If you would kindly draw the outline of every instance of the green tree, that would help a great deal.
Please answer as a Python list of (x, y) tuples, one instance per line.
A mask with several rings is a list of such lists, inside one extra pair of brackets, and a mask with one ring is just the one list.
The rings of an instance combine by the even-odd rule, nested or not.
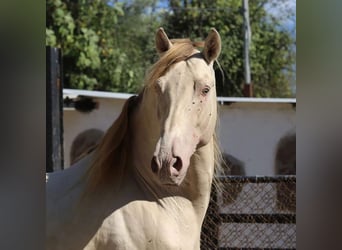
[[(145, 71), (155, 60), (157, 56), (154, 48), (154, 35), (157, 27), (163, 26), (170, 38), (189, 37), (195, 40), (203, 40), (210, 28), (214, 27), (220, 32), (222, 40), (222, 51), (219, 61), (223, 70), (216, 69), (218, 94), (224, 96), (242, 96), (242, 86), (244, 82), (243, 55), (243, 21), (241, 5), (241, 0), (172, 0), (168, 1), (146, 0), (117, 1), (102, 0), (47, 0), (46, 45), (62, 47), (64, 68), (65, 86), (71, 88), (92, 89), (123, 92), (137, 92), (142, 85)], [(291, 95), (289, 83), (293, 76), (295, 68), (295, 41), (288, 29), (284, 29), (281, 24), (283, 18), (294, 17), (294, 12), (289, 11), (284, 3), (281, 15), (272, 15), (267, 9), (285, 2), (288, 0), (250, 0), (250, 18), (252, 31), (251, 64), (252, 80), (254, 84), (254, 95), (262, 97), (287, 97)]]
[(124, 2), (122, 8), (125, 13), (125, 16), (119, 17), (118, 22), (115, 28), (117, 34), (120, 34), (116, 38), (116, 46), (121, 49), (119, 50), (127, 56), (127, 60), (123, 66), (129, 69), (131, 76), (130, 80), (126, 83), (133, 87), (136, 91), (142, 86), (146, 70), (156, 59), (154, 43), (154, 34), (158, 26), (158, 16), (154, 9), (156, 2), (155, 0), (135, 0)]
[[(243, 54), (243, 21), (241, 0), (223, 1), (225, 0), (170, 0), (170, 11), (165, 14), (163, 19), (166, 30), (171, 37), (189, 37), (193, 39), (204, 39), (210, 27), (215, 27), (220, 33), (222, 40), (222, 51), (219, 60), (223, 73), (217, 68), (217, 80), (218, 94), (224, 96), (242, 96), (242, 85), (244, 81)], [(291, 96), (289, 82), (293, 74), (293, 65), (295, 61), (294, 40), (288, 30), (282, 29), (279, 24), (279, 20), (267, 12), (265, 6), (267, 4), (274, 4), (274, 1), (253, 0), (249, 1), (251, 30), (252, 28), (251, 64), (252, 80), (254, 84), (254, 95), (258, 97), (287, 97)]]
[(86, 89), (121, 90), (127, 90), (123, 83), (121, 87), (113, 86), (112, 82), (120, 77), (120, 75), (126, 73), (121, 71), (120, 67), (120, 63), (125, 56), (120, 53), (119, 49), (115, 47), (115, 42), (114, 37), (116, 36), (114, 28), (117, 23), (118, 17), (124, 14), (119, 4), (110, 5), (108, 1), (94, 0), (47, 0), (46, 45), (58, 47), (62, 48), (63, 58), (64, 80), (65, 87)]
[(155, 4), (156, 0), (137, 0), (128, 2), (101, 0), (47, 0), (46, 45), (60, 47), (63, 53), (64, 82), (66, 87), (72, 88), (91, 89), (121, 92), (137, 92), (142, 85), (145, 69), (150, 65), (155, 53), (151, 53), (154, 31), (157, 27), (156, 18), (152, 9)]

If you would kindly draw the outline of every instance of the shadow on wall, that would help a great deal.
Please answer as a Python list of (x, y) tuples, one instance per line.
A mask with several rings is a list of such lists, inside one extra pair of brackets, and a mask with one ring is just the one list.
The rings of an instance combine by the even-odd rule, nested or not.
[[(225, 153), (223, 153), (223, 173), (224, 175), (239, 176), (246, 176), (244, 163), (240, 160), (229, 154)], [(236, 199), (240, 193), (242, 189), (244, 184), (243, 183), (231, 182), (233, 183), (228, 183), (224, 185), (222, 192), (223, 201), (224, 205), (227, 205), (233, 203)]]
[(85, 156), (93, 151), (103, 137), (104, 133), (102, 130), (96, 129), (89, 129), (82, 132), (76, 136), (72, 143), (70, 153), (70, 166), (74, 165), (76, 162)]
[[(276, 149), (275, 160), (275, 171), (276, 175), (296, 175), (296, 134), (292, 132), (283, 136), (279, 141)], [(286, 182), (282, 183), (277, 183), (277, 200), (276, 204), (278, 209), (288, 211), (295, 212), (296, 208), (296, 183), (292, 182)]]

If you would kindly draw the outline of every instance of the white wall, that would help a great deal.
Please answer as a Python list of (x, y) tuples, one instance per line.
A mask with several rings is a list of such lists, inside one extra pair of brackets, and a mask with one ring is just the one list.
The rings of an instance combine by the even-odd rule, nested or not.
[[(222, 149), (245, 163), (246, 175), (274, 175), (274, 169), (273, 165), (276, 145), (280, 138), (288, 132), (295, 129), (295, 110), (291, 104), (283, 103), (245, 103), (237, 102), (230, 105), (219, 105), (220, 122), (219, 137)], [(77, 135), (87, 129), (92, 128), (96, 128), (106, 130), (118, 116), (125, 101), (124, 99), (104, 98), (95, 98), (94, 100), (99, 102), (100, 108), (88, 114), (81, 113), (75, 110), (64, 110), (64, 153), (65, 167), (69, 167), (69, 153), (72, 142)]]
[(80, 133), (87, 129), (94, 128), (100, 129), (106, 131), (117, 117), (118, 117), (125, 102), (126, 101), (122, 99), (102, 98), (94, 98), (94, 102), (95, 101), (99, 103), (99, 108), (94, 110), (90, 113), (82, 113), (73, 109), (72, 110), (64, 109), (63, 123), (64, 125), (64, 168), (67, 168), (70, 164), (70, 157), (69, 157), (71, 145), (75, 137)]
[(234, 103), (230, 105), (220, 106), (220, 125), (219, 136), (222, 149), (226, 152), (243, 161), (245, 164), (246, 175), (274, 175), (274, 157), (277, 144), (280, 138), (287, 133), (295, 130), (295, 110), (291, 104), (281, 103)]

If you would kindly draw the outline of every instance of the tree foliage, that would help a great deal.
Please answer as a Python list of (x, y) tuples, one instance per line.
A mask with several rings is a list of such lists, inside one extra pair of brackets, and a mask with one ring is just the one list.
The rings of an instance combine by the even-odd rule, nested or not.
[[(205, 37), (206, 33), (211, 27), (215, 27), (220, 33), (222, 40), (222, 51), (219, 59), (223, 72), (217, 69), (218, 89), (219, 94), (225, 96), (242, 96), (242, 85), (244, 81), (243, 54), (243, 20), (241, 0), (224, 1), (222, 0), (170, 0), (171, 11), (165, 14), (165, 25), (173, 37), (186, 36), (195, 39), (200, 39)], [(266, 12), (265, 5), (271, 1), (254, 0), (249, 2), (250, 16), (250, 21), (252, 33), (252, 41), (250, 55), (252, 78), (254, 85), (254, 92), (257, 97), (289, 97), (291, 94), (289, 83), (293, 73), (293, 68), (291, 68), (295, 61), (295, 56), (292, 48), (294, 41), (290, 34), (287, 30), (282, 29), (276, 19)]]
[(120, 3), (114, 3), (110, 1), (94, 0), (47, 0), (47, 10), (46, 45), (62, 48), (63, 54), (64, 82), (66, 87), (86, 89), (95, 89), (112, 91), (131, 92), (137, 91), (138, 86), (134, 69), (134, 53), (119, 45), (125, 44), (125, 39), (120, 31), (119, 24), (120, 20), (124, 15), (124, 5)]
[[(243, 19), (241, 5), (241, 0), (173, 0), (167, 1), (145, 0), (117, 1), (99, 0), (47, 0), (46, 45), (62, 47), (65, 79), (65, 86), (71, 88), (94, 89), (123, 92), (136, 92), (141, 86), (145, 71), (157, 57), (154, 48), (154, 34), (157, 27), (163, 26), (170, 38), (189, 37), (195, 40), (203, 40), (211, 27), (215, 27), (221, 35), (222, 41), (222, 52), (219, 60), (222, 70), (217, 69), (217, 80), (218, 94), (224, 96), (242, 96), (242, 85), (244, 81), (243, 56)], [(268, 12), (266, 7), (270, 8), (275, 4), (280, 4), (286, 0), (255, 0), (249, 1), (250, 9), (250, 18), (252, 33), (251, 60), (251, 69), (255, 95), (262, 97), (287, 97), (291, 95), (289, 83), (293, 76), (295, 59), (294, 38), (288, 29), (284, 29), (280, 24), (282, 18), (289, 14), (285, 5), (281, 18), (273, 16)], [(159, 11), (158, 4), (167, 10)]]

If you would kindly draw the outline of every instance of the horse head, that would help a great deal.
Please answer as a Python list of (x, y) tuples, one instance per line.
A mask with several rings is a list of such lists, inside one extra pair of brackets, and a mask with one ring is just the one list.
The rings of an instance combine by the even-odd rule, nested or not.
[(158, 124), (157, 129), (156, 142), (154, 152), (151, 161), (151, 169), (158, 178), (161, 183), (167, 185), (180, 185), (185, 177), (190, 164), (190, 159), (197, 149), (207, 144), (212, 138), (215, 131), (217, 112), (217, 105), (215, 83), (215, 75), (213, 67), (214, 62), (220, 54), (221, 46), (221, 40), (217, 31), (212, 29), (204, 42), (204, 46), (202, 51), (197, 50), (192, 41), (186, 39), (176, 40), (170, 40), (162, 28), (159, 28), (156, 34), (156, 48), (160, 56), (159, 60), (151, 71), (149, 77), (151, 87), (146, 90), (153, 100), (150, 104), (155, 108), (154, 117), (147, 118)]

